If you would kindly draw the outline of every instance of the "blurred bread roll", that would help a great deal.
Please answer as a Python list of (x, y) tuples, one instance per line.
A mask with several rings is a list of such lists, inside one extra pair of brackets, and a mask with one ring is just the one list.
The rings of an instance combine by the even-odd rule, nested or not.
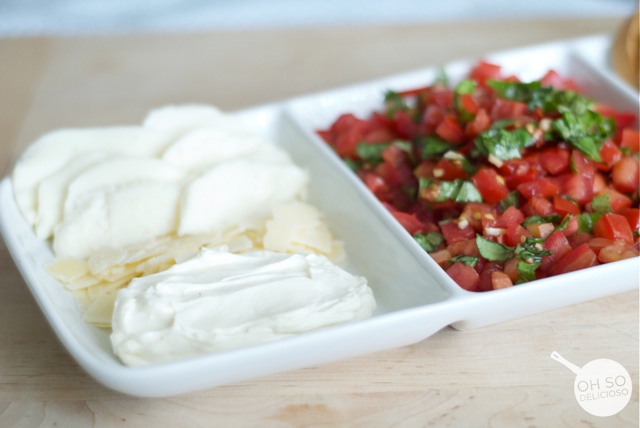
[(633, 17), (628, 20), (618, 33), (612, 47), (612, 64), (615, 71), (625, 80), (637, 88), (640, 88), (640, 75), (639, 71), (640, 63), (640, 30), (639, 23), (640, 17), (637, 12)]

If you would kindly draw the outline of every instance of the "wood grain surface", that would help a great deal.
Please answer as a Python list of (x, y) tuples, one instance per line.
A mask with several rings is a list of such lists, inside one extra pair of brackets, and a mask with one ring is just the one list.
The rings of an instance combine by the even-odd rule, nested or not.
[[(84, 373), (61, 346), (29, 292), (3, 244), (0, 244), (0, 427), (210, 427), (227, 426), (286, 427), (354, 426), (533, 427), (638, 427), (639, 292), (635, 291), (472, 331), (460, 332), (447, 328), (419, 344), (165, 399), (132, 398), (106, 389)], [(39, 134), (60, 127), (138, 123), (148, 109), (167, 103), (197, 102), (212, 103), (224, 109), (236, 109), (502, 49), (601, 32), (614, 32), (620, 20), (591, 20), (510, 22), (390, 27), (359, 27), (195, 34), (0, 40), (0, 166), (6, 173), (12, 160)], [(630, 404), (615, 417), (593, 417), (580, 408), (573, 393), (574, 374), (548, 356), (555, 350), (578, 366), (602, 357), (620, 362), (631, 374), (634, 389)]]

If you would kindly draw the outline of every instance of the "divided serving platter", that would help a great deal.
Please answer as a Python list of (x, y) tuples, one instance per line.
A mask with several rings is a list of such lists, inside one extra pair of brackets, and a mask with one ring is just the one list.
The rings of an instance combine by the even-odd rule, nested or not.
[[(344, 241), (349, 260), (346, 270), (367, 277), (378, 305), (372, 318), (328, 328), (273, 342), (166, 364), (144, 367), (126, 367), (113, 355), (107, 331), (89, 325), (82, 321), (71, 294), (45, 272), (44, 265), (54, 260), (50, 245), (38, 239), (20, 213), (14, 201), (10, 178), (6, 177), (0, 184), (0, 229), (11, 254), (36, 300), (64, 346), (86, 371), (107, 387), (132, 395), (154, 397), (178, 394), (418, 342), (448, 325), (458, 329), (471, 329), (639, 288), (639, 259), (630, 259), (491, 292), (475, 293), (462, 289), (432, 260), (326, 144), (315, 134), (315, 130), (327, 128), (340, 114), (350, 112), (363, 117), (380, 108), (386, 89), (403, 90), (431, 84), (439, 68), (431, 67), (362, 84), (306, 96), (245, 110), (240, 113), (253, 123), (269, 139), (289, 152), (296, 163), (310, 171), (309, 201), (323, 212), (334, 234)], [(609, 36), (594, 36), (518, 49), (486, 56), (488, 61), (500, 64), (506, 72), (515, 74), (525, 81), (538, 79), (550, 68), (577, 81), (587, 95), (621, 110), (638, 111), (638, 94), (613, 74), (608, 65)], [(449, 63), (444, 68), (454, 84), (466, 75), (477, 59)]]

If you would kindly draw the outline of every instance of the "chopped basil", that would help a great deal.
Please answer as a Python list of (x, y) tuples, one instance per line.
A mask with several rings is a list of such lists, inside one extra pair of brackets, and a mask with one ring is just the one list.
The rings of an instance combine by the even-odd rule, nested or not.
[(633, 152), (631, 148), (629, 147), (619, 147), (619, 149), (624, 157), (629, 157), (633, 155)]
[(488, 240), (477, 233), (476, 242), (477, 246), (481, 256), (486, 259), (490, 261), (498, 262), (502, 262), (506, 261), (514, 256), (514, 249), (510, 247)]
[(460, 189), (458, 194), (455, 199), (455, 202), (481, 202), (483, 201), (482, 197), (477, 189), (474, 184), (470, 181), (464, 181)]
[(465, 122), (469, 122), (475, 118), (475, 114), (465, 110), (460, 101), (460, 94), (471, 94), (476, 87), (476, 83), (471, 80), (462, 80), (458, 85), (454, 91), (454, 103), (460, 115), (461, 120)]
[(548, 256), (552, 254), (552, 251), (544, 249), (544, 243), (547, 238), (532, 238), (530, 237), (525, 239), (524, 243), (517, 245), (514, 252), (516, 257), (523, 259), (529, 259), (534, 262), (541, 261), (543, 256)]
[(541, 262), (535, 262), (530, 264), (523, 260), (522, 260), (517, 263), (518, 279), (516, 284), (520, 284), (531, 281), (535, 280), (535, 273), (536, 269), (540, 266)]
[(482, 202), (482, 197), (471, 181), (464, 181), (457, 179), (453, 181), (444, 181), (438, 182), (429, 178), (420, 178), (419, 183), (419, 194), (422, 198), (432, 202), (442, 202), (450, 199), (460, 203), (467, 202)]
[(423, 139), (422, 143), (424, 146), (422, 153), (422, 158), (425, 159), (432, 158), (447, 151), (451, 148), (451, 144), (446, 142), (438, 137), (432, 135)]
[(599, 152), (599, 150), (605, 140), (611, 136), (615, 131), (615, 123), (613, 119), (603, 117), (599, 114), (590, 110), (585, 111), (582, 115), (578, 115), (561, 107), (562, 117), (552, 122), (553, 129), (566, 141), (570, 142), (572, 146), (581, 151), (588, 158), (597, 162), (602, 162)]
[(491, 129), (502, 129), (515, 123), (515, 121), (510, 119), (503, 119), (496, 121), (491, 125)]
[(592, 199), (591, 204), (592, 208), (595, 213), (603, 214), (608, 213), (612, 213), (613, 211), (610, 204), (610, 195), (606, 193), (598, 196), (596, 196)]
[(518, 209), (519, 202), (520, 192), (516, 190), (511, 192), (499, 203), (501, 210), (503, 214), (509, 207), (513, 206)]
[(517, 129), (513, 131), (507, 131), (503, 129), (491, 129), (481, 133), (474, 141), (477, 148), (486, 158), (491, 154), (497, 158), (503, 160), (510, 160), (516, 158), (521, 158), (520, 149), (532, 145), (533, 141), (531, 137), (527, 131), (523, 129)]
[(409, 108), (400, 94), (392, 90), (388, 90), (385, 94), (384, 101), (386, 109), (386, 114), (388, 118), (394, 118), (396, 112), (400, 110), (407, 111)]
[(593, 225), (596, 221), (602, 217), (602, 214), (596, 213), (585, 213), (577, 216), (579, 226), (578, 233), (593, 233)]
[(554, 230), (552, 234), (559, 230), (564, 230), (570, 221), (572, 217), (570, 214), (567, 214), (559, 225), (554, 228)]
[(360, 167), (360, 164), (357, 162), (353, 160), (348, 158), (344, 158), (343, 160), (346, 165), (354, 172), (357, 172)]
[(510, 82), (491, 80), (487, 80), (486, 84), (492, 88), (500, 97), (509, 100), (525, 103), (529, 103), (532, 98), (533, 92), (538, 90), (541, 88), (541, 84), (538, 80), (530, 83)]
[(356, 146), (355, 152), (360, 158), (362, 160), (371, 164), (375, 165), (382, 162), (382, 153), (391, 145), (387, 143), (370, 144), (361, 142)]
[(476, 263), (480, 260), (477, 256), (469, 256), (461, 254), (460, 254), (447, 261), (448, 263), (452, 263), (459, 262), (468, 266), (475, 267)]
[(562, 219), (562, 216), (558, 215), (552, 215), (550, 216), (535, 216), (527, 217), (522, 223), (523, 227), (524, 226), (528, 224), (551, 223), (554, 223)]
[(437, 246), (441, 244), (444, 240), (443, 236), (437, 233), (433, 232), (429, 232), (426, 234), (418, 234), (413, 236), (417, 243), (427, 252), (434, 251)]
[(563, 110), (568, 111), (580, 115), (584, 114), (594, 102), (591, 100), (573, 91), (566, 91), (556, 90), (551, 87), (545, 87), (533, 92), (529, 105), (529, 110), (531, 111), (539, 107), (546, 113), (557, 112)]
[(443, 86), (448, 87), (449, 83), (449, 80), (447, 75), (445, 69), (441, 66), (438, 71), (434, 84), (439, 84)]

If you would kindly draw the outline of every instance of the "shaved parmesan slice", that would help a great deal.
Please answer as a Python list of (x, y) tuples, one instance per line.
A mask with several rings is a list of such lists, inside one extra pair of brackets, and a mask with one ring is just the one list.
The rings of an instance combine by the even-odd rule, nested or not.
[(117, 291), (113, 291), (100, 294), (84, 313), (82, 319), (86, 322), (93, 324), (99, 324), (100, 327), (110, 326), (116, 299)]
[(87, 289), (82, 288), (84, 289), (80, 289), (72, 291), (76, 304), (77, 309), (84, 314), (89, 307), (93, 302), (89, 297)]
[(65, 287), (69, 290), (74, 290), (86, 288), (92, 286), (101, 282), (101, 280), (89, 273), (88, 273), (68, 284), (65, 284)]
[(56, 259), (54, 262), (45, 266), (45, 268), (51, 276), (60, 281), (67, 283), (71, 283), (89, 272), (89, 266), (85, 260), (74, 258)]

